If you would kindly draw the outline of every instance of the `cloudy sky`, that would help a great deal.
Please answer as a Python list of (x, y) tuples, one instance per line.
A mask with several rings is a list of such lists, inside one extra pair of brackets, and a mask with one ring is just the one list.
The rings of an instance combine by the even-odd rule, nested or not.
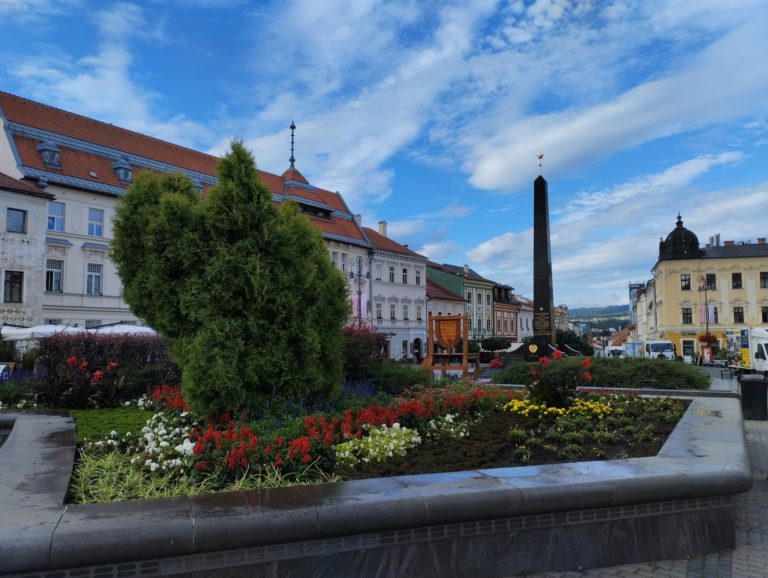
[[(749, 241), (768, 236), (768, 8), (765, 0), (511, 0), (507, 1), (347, 0), (251, 1), (241, 0), (0, 0), (0, 89), (207, 152), (222, 154), (233, 137), (244, 139), (263, 170), (281, 174), (288, 166), (291, 121), (296, 121), (296, 166), (312, 183), (340, 193), (368, 227), (386, 219), (391, 237), (441, 263), (468, 264), (485, 277), (514, 286), (519, 294), (532, 296), (532, 182), (540, 172), (548, 179), (555, 302), (573, 307), (627, 303), (628, 283), (647, 281), (658, 254), (658, 240), (674, 229), (677, 213), (703, 243), (718, 232), (723, 240)], [(544, 153), (541, 170), (535, 157)]]

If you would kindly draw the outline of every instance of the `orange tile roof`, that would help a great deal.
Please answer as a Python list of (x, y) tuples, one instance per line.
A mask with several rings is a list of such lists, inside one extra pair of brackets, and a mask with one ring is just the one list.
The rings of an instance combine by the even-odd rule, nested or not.
[(8, 190), (13, 192), (50, 199), (56, 198), (53, 194), (47, 193), (44, 191), (12, 177), (4, 173), (0, 172), (0, 189)]
[(426, 257), (415, 252), (405, 246), (400, 244), (370, 228), (366, 227), (363, 227), (364, 232), (374, 247), (376, 249), (409, 256), (417, 258), (426, 259)]
[[(112, 168), (112, 163), (119, 153), (126, 153), (177, 168), (216, 177), (217, 157), (155, 138), (0, 91), (0, 112), (10, 122), (112, 149), (115, 155), (107, 156), (81, 150), (59, 142), (61, 168), (52, 168), (43, 164), (36, 147), (40, 140), (20, 134), (11, 134), (23, 167), (110, 186), (124, 189), (124, 184), (117, 179)], [(332, 211), (351, 215), (340, 194), (312, 186), (296, 168), (291, 167), (280, 176), (257, 169), (260, 179), (273, 193), (284, 194), (328, 207)], [(325, 232), (351, 238), (368, 245), (358, 225), (349, 220), (333, 215), (330, 221), (312, 217), (311, 221)], [(152, 168), (133, 165), (134, 176), (144, 170), (158, 171)], [(298, 182), (308, 186), (286, 185), (286, 181)], [(203, 183), (204, 192), (210, 186)]]
[(467, 299), (446, 289), (427, 278), (426, 289), (426, 294), (428, 299), (434, 299), (467, 302)]

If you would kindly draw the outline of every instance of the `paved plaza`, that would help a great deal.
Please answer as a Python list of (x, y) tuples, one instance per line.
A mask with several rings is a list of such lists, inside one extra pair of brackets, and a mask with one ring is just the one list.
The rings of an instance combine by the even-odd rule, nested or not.
[[(581, 577), (604, 578), (634, 577), (649, 578), (768, 578), (768, 421), (744, 421), (754, 484), (750, 491), (737, 496), (736, 525), (736, 545), (735, 549), (689, 559), (632, 564), (607, 568), (592, 569), (579, 572), (528, 574), (526, 578), (572, 578)], [(721, 378), (720, 369), (706, 368), (712, 377), (711, 390), (738, 391), (738, 381), (734, 378)]]

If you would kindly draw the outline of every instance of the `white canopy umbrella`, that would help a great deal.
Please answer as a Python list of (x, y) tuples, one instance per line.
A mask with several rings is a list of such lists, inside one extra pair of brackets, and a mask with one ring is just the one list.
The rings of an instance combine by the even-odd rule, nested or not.
[(0, 329), (0, 334), (3, 341), (33, 340), (60, 334), (82, 333), (86, 329), (77, 327), (72, 327), (64, 325), (39, 325), (31, 327), (24, 327), (2, 326)]
[(104, 335), (157, 335), (157, 332), (152, 328), (144, 326), (123, 324), (118, 324), (114, 325), (104, 326), (88, 330), (89, 332)]

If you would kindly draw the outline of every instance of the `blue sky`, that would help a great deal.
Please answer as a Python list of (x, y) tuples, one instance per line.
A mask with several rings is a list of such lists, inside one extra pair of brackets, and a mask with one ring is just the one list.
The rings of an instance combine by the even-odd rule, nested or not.
[(279, 174), (289, 166), (291, 120), (296, 121), (296, 166), (312, 183), (340, 193), (368, 227), (386, 219), (390, 237), (439, 262), (467, 264), (486, 277), (512, 285), (521, 295), (532, 296), (532, 182), (539, 173), (536, 153), (544, 153), (542, 173), (548, 179), (555, 303), (575, 307), (627, 303), (628, 283), (646, 281), (658, 255), (658, 241), (674, 228), (677, 213), (703, 243), (718, 232), (722, 240), (751, 241), (768, 234), (768, 4), (763, 0), (592, 1), (571, 0), (432, 2), (428, 1), (322, 0), (255, 2), (232, 0), (146, 0), (139, 2), (71, 0), (0, 0), (0, 89), (207, 152), (222, 154), (233, 137), (244, 139), (262, 169)]

